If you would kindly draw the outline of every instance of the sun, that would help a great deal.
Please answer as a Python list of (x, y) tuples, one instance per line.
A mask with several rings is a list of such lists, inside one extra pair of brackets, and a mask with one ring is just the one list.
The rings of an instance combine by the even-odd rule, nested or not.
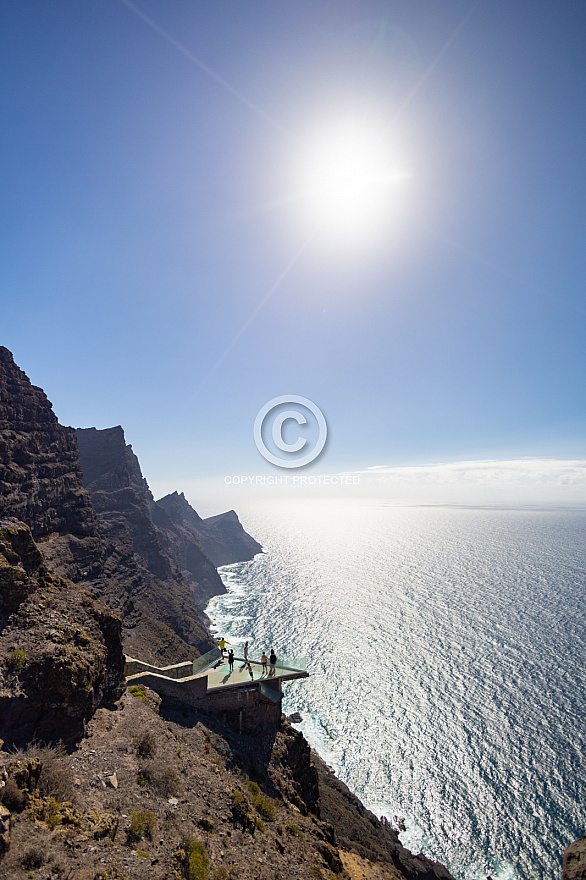
[(401, 183), (408, 175), (396, 167), (385, 131), (359, 120), (345, 120), (326, 127), (307, 140), (301, 155), (299, 175), (300, 203), (305, 219), (311, 223), (320, 235), (339, 243), (370, 239), (397, 207)]

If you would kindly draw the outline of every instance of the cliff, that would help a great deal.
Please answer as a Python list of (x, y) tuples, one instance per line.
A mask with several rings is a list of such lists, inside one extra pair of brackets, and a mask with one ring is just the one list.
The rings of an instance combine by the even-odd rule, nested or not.
[(197, 547), (216, 567), (249, 560), (262, 551), (261, 545), (245, 532), (234, 510), (204, 519), (200, 517), (187, 501), (183, 493), (174, 492), (156, 501), (154, 517), (158, 525), (165, 530), (173, 547), (175, 557), (185, 568), (190, 569), (192, 548)]
[(66, 533), (78, 537), (95, 536), (97, 527), (97, 520), (88, 494), (83, 487), (74, 431), (59, 424), (49, 401), (41, 389), (31, 384), (27, 377), (15, 364), (11, 354), (6, 348), (0, 346), (0, 516), (16, 517), (29, 525), (35, 539)]
[[(60, 425), (44, 392), (32, 384), (15, 363), (9, 351), (0, 346), (0, 516), (16, 517), (29, 527), (46, 562), (52, 571), (105, 602), (123, 618), (123, 637), (126, 650), (153, 662), (172, 662), (178, 656), (188, 656), (207, 651), (214, 643), (199, 615), (188, 583), (178, 572), (171, 559), (150, 560), (136, 551), (131, 529), (132, 517), (97, 515), (89, 493), (84, 487), (75, 430)], [(148, 496), (148, 487), (141, 485), (142, 476), (136, 460), (129, 456), (123, 479), (130, 480), (140, 514), (140, 501)], [(148, 536), (140, 535), (140, 516), (134, 531), (142, 554)], [(149, 561), (153, 570), (160, 563), (160, 577), (149, 568)], [(210, 564), (213, 577), (220, 580)]]
[[(126, 444), (123, 430), (120, 426), (108, 429), (76, 429), (84, 484), (89, 491), (101, 524), (111, 532), (129, 536), (139, 561), (160, 582), (172, 585), (168, 595), (157, 594), (158, 609), (164, 608), (172, 599), (177, 611), (164, 618), (178, 633), (185, 625), (181, 618), (198, 618), (211, 596), (225, 592), (225, 588), (214, 566), (195, 542), (186, 538), (182, 554), (178, 552), (178, 544), (172, 531), (159, 527), (161, 516), (131, 446)], [(181, 632), (182, 637), (190, 641), (189, 634)]]

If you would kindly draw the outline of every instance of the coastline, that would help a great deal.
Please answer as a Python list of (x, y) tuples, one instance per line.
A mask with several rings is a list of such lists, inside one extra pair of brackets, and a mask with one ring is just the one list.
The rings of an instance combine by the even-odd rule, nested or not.
[[(570, 637), (582, 616), (577, 605), (579, 580), (568, 575), (582, 571), (583, 555), (579, 538), (584, 522), (561, 511), (446, 511), (422, 511), (422, 522), (441, 521), (452, 535), (456, 523), (471, 522), (461, 539), (471, 552), (462, 564), (473, 581), (492, 565), (492, 576), (486, 579), (486, 595), (468, 590), (455, 594), (453, 581), (449, 598), (462, 612), (492, 609), (490, 627), (475, 618), (471, 630), (461, 619), (453, 635), (458, 653), (432, 670), (425, 659), (429, 649), (451, 643), (443, 616), (450, 608), (438, 593), (439, 610), (436, 624), (421, 616), (420, 603), (437, 610), (430, 597), (438, 588), (409, 544), (404, 556), (418, 576), (412, 586), (405, 578), (395, 604), (397, 610), (417, 603), (419, 622), (407, 638), (400, 640), (384, 672), (390, 686), (387, 718), (371, 715), (373, 690), (358, 676), (366, 703), (354, 694), (345, 712), (335, 689), (335, 680), (354, 680), (353, 668), (342, 660), (342, 644), (353, 652), (370, 641), (354, 616), (342, 616), (333, 631), (323, 623), (335, 617), (322, 615), (328, 597), (339, 591), (341, 607), (350, 607), (342, 555), (336, 568), (313, 568), (315, 545), (325, 542), (322, 528), (307, 541), (316, 511), (295, 519), (285, 510), (272, 528), (258, 528), (267, 511), (260, 509), (258, 517), (242, 519), (267, 547), (264, 560), (257, 556), (254, 572), (245, 567), (228, 569), (227, 590), (236, 589), (233, 607), (220, 599), (220, 616), (210, 613), (217, 626), (229, 630), (228, 617), (250, 617), (233, 627), (232, 634), (255, 634), (261, 644), (272, 637), (286, 649), (289, 644), (320, 645), (320, 632), (341, 643), (334, 651), (299, 651), (314, 657), (317, 677), (292, 687), (293, 700), (286, 699), (284, 712), (300, 711), (305, 721), (300, 728), (309, 742), (367, 807), (380, 816), (407, 815), (408, 832), (400, 837), (411, 850), (428, 852), (466, 877), (534, 878), (559, 876), (563, 850), (583, 833), (583, 785), (567, 759), (566, 740), (580, 751), (584, 733), (577, 713), (581, 700), (574, 684), (581, 667), (575, 663), (581, 652)], [(385, 809), (376, 790), (386, 783), (380, 773), (392, 768), (392, 793), (404, 791), (403, 809)], [(435, 764), (421, 734), (434, 718), (442, 730), (428, 730), (441, 749)], [(470, 791), (470, 812), (454, 811), (468, 778), (483, 771)], [(374, 751), (359, 752), (360, 734), (351, 729), (366, 725), (371, 719)], [(403, 561), (394, 555), (388, 569), (375, 558), (367, 576), (370, 584), (376, 563), (383, 579)], [(514, 806), (513, 791), (526, 791), (526, 802), (537, 806), (530, 813)], [(301, 522), (303, 543), (289, 539), (283, 524)], [(475, 821), (478, 832), (469, 843), (486, 842), (486, 847), (472, 849), (462, 833)], [(424, 807), (424, 831), (409, 827), (409, 817)], [(484, 534), (492, 547), (496, 536), (507, 536), (496, 556), (480, 541)], [(537, 730), (544, 748), (536, 753), (531, 747), (531, 730)], [(545, 765), (558, 755), (558, 771), (552, 780)], [(383, 726), (387, 728), (389, 747), (380, 761)], [(428, 534), (420, 550), (433, 562)], [(363, 546), (352, 542), (352, 553), (366, 558)], [(539, 542), (529, 558), (526, 551), (528, 538)], [(463, 712), (458, 726), (448, 722), (453, 712)], [(382, 617), (371, 612), (370, 626), (380, 626)], [(449, 777), (444, 772), (451, 755), (456, 762)], [(332, 534), (333, 554), (339, 549), (340, 536)], [(543, 623), (537, 626), (529, 612), (533, 607)], [(322, 743), (311, 736), (312, 727), (323, 733)], [(446, 801), (439, 788), (445, 779), (448, 786)], [(547, 810), (558, 816), (551, 830)], [(552, 738), (558, 729), (563, 732), (563, 741)], [(558, 546), (563, 546), (563, 562), (558, 562)], [(244, 597), (235, 581), (242, 576)], [(510, 611), (514, 628), (506, 631)], [(549, 663), (552, 646), (552, 638), (557, 650)], [(495, 612), (501, 609), (508, 614), (502, 619)], [(277, 619), (269, 609), (280, 607)], [(558, 617), (562, 639), (556, 637)], [(433, 846), (437, 827), (439, 848)], [(355, 580), (357, 592), (365, 581)]]

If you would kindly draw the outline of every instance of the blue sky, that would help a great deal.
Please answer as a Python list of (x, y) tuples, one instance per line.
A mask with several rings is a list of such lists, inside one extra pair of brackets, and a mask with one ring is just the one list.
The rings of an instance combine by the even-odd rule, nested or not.
[[(304, 475), (445, 465), (453, 477), (456, 462), (550, 462), (551, 477), (537, 491), (525, 473), (517, 495), (497, 480), (492, 498), (586, 502), (584, 393), (586, 141), (584, 118), (586, 7), (583, 2), (419, 0), (297, 0), (289, 5), (257, 0), (56, 0), (6, 0), (0, 6), (2, 104), (1, 339), (34, 383), (44, 387), (62, 424), (103, 427), (122, 423), (156, 495), (185, 487), (190, 500), (221, 494), (220, 507), (238, 505), (240, 494), (225, 487), (225, 475), (278, 473), (258, 452), (251, 432), (257, 412), (269, 399), (290, 393), (313, 400), (326, 416), (330, 433), (325, 451)], [(368, 139), (363, 161), (374, 173), (375, 220), (352, 209), (344, 233), (336, 228), (336, 212), (320, 214), (314, 198), (349, 130)]]

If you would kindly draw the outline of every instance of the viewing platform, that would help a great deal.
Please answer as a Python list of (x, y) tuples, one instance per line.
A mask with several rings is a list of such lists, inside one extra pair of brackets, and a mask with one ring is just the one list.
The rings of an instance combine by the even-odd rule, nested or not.
[(160, 695), (164, 703), (181, 708), (192, 708), (217, 716), (241, 732), (254, 732), (269, 718), (281, 717), (282, 682), (308, 677), (305, 659), (279, 657), (274, 668), (267, 664), (265, 669), (259, 660), (249, 659), (253, 678), (242, 657), (235, 657), (232, 671), (229, 666), (227, 658), (222, 658), (220, 649), (216, 648), (192, 661), (186, 661), (166, 667), (158, 667), (135, 658), (126, 656), (125, 673), (127, 687), (145, 685)]

